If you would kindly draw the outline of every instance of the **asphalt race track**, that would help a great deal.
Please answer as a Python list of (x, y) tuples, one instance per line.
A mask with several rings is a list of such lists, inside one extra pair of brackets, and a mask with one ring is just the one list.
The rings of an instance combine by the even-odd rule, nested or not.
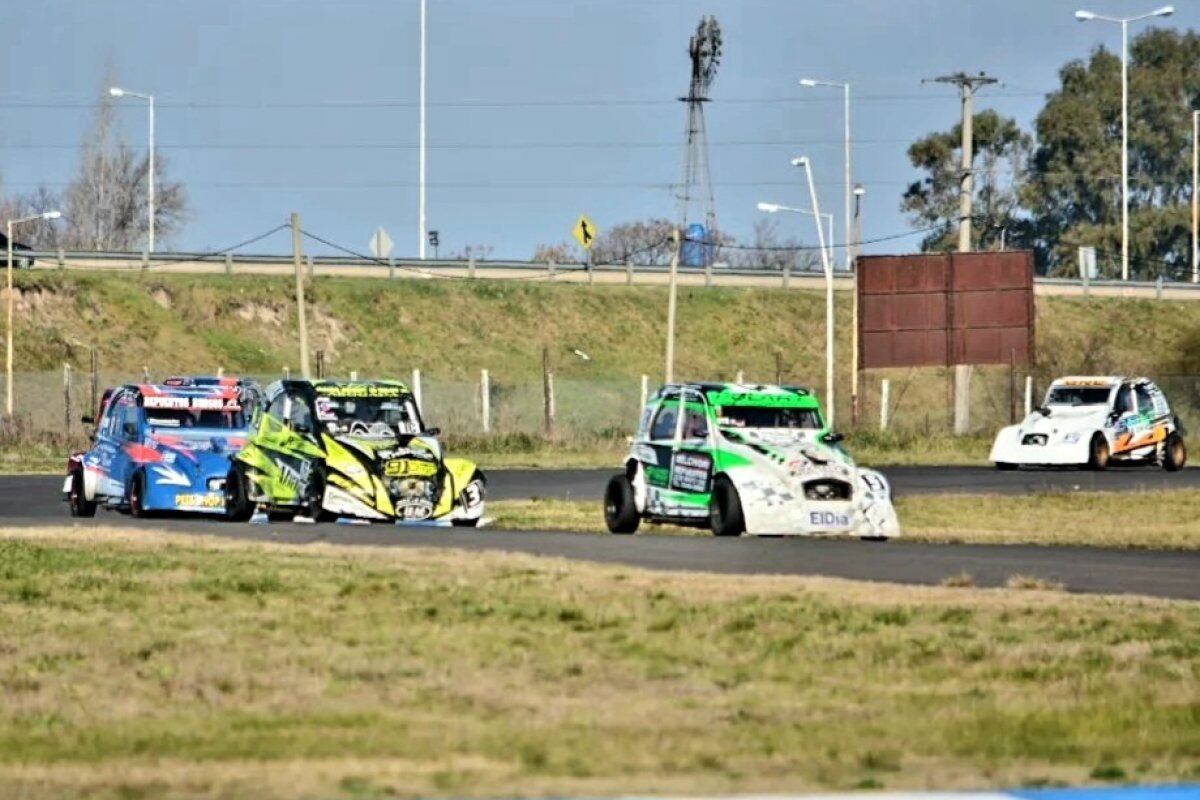
[[(61, 478), (54, 476), (0, 476), (0, 524), (19, 525), (74, 524), (82, 526), (122, 525), (276, 542), (451, 547), (469, 550), (498, 550), (658, 569), (740, 574), (803, 574), (920, 584), (937, 584), (946, 578), (967, 572), (978, 586), (999, 586), (1016, 573), (1057, 582), (1074, 592), (1131, 593), (1200, 601), (1200, 552), (1119, 550), (1033, 546), (937, 545), (902, 542), (880, 543), (838, 540), (683, 537), (647, 535), (628, 537), (537, 532), (474, 531), (382, 526), (269, 524), (251, 525), (201, 519), (134, 520), (118, 513), (100, 511), (95, 520), (71, 521), (60, 498)], [(1131, 468), (1098, 473), (1063, 471), (1026, 471), (1003, 473), (985, 468), (905, 467), (886, 469), (897, 495), (949, 492), (998, 492), (1017, 494), (1050, 490), (1138, 490), (1168, 488), (1200, 488), (1200, 468), (1172, 474), (1155, 469)], [(598, 501), (610, 470), (492, 470), (488, 495), (495, 500), (543, 497)]]

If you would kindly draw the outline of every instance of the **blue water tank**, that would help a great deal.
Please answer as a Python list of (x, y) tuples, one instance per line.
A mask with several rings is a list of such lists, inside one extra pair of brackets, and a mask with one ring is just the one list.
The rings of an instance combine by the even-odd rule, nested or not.
[(705, 225), (698, 223), (692, 223), (687, 226), (684, 241), (681, 248), (681, 263), (686, 266), (697, 267), (707, 266), (711, 261), (713, 249)]

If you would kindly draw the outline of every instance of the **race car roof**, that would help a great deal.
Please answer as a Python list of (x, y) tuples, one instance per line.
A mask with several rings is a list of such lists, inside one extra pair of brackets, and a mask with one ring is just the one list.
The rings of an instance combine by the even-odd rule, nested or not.
[(1093, 387), (1110, 387), (1120, 383), (1127, 379), (1119, 376), (1067, 376), (1056, 379), (1052, 383), (1053, 386)]
[(814, 408), (819, 407), (816, 398), (808, 388), (799, 386), (705, 382), (674, 384), (663, 387), (660, 394), (678, 390), (683, 387), (696, 389), (704, 393), (710, 403), (720, 406), (735, 405)]
[(237, 410), (242, 407), (237, 385), (182, 386), (159, 384), (140, 384), (134, 386), (141, 399), (141, 404), (146, 408), (171, 409), (226, 410)]

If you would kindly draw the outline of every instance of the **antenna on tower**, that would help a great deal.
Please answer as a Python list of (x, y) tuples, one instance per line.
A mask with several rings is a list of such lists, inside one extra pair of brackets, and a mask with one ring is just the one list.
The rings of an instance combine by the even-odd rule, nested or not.
[[(678, 98), (688, 106), (683, 176), (679, 197), (679, 225), (688, 235), (683, 247), (682, 262), (692, 266), (706, 266), (712, 262), (717, 238), (717, 222), (709, 163), (704, 104), (710, 101), (709, 90), (716, 74), (722, 52), (722, 40), (720, 27), (715, 17), (701, 17), (695, 33), (690, 40), (688, 52), (691, 64), (691, 78), (687, 96)], [(701, 224), (693, 215), (697, 210), (703, 214)]]

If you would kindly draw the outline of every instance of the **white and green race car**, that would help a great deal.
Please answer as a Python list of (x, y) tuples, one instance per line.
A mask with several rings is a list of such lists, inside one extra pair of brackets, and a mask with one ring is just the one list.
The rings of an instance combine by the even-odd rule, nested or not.
[(829, 431), (816, 398), (806, 388), (716, 383), (689, 383), (665, 385), (646, 405), (623, 472), (610, 478), (605, 495), (605, 520), (611, 533), (634, 534), (642, 520), (711, 529), (717, 536), (758, 535), (848, 535), (881, 540), (901, 535), (887, 480), (877, 471), (859, 468), (839, 444), (842, 437)]

